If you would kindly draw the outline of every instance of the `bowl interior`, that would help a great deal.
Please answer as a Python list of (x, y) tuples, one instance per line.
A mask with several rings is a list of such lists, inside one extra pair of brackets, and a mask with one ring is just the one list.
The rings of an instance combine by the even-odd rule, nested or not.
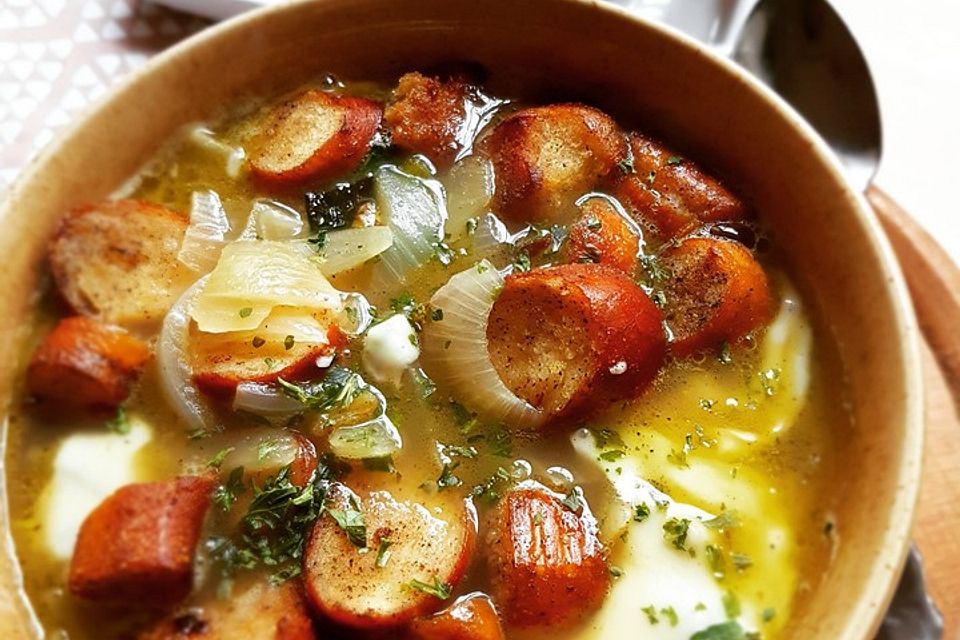
[[(284, 88), (329, 69), (353, 79), (383, 75), (450, 60), (472, 60), (494, 69), (500, 82), (520, 84), (527, 95), (544, 92), (585, 98), (628, 122), (638, 123), (719, 168), (762, 212), (796, 280), (831, 330), (845, 365), (856, 424), (847, 436), (858, 457), (841, 487), (842, 505), (837, 514), (842, 543), (828, 574), (792, 623), (794, 638), (871, 638), (894, 584), (907, 545), (918, 476), (922, 430), (915, 330), (903, 286), (891, 254), (861, 199), (847, 188), (820, 143), (815, 142), (804, 125), (768, 93), (687, 40), (593, 3), (551, 0), (471, 1), (322, 0), (279, 7), (214, 29), (157, 59), (59, 140), (55, 147), (30, 167), (0, 209), (5, 231), (0, 237), (0, 252), (7, 260), (0, 281), (6, 294), (0, 302), (0, 388), (7, 408), (22, 364), (20, 347), (41, 273), (44, 243), (59, 215), (74, 204), (103, 198), (124, 182), (181, 124), (211, 116), (236, 99)], [(9, 549), (0, 554), (0, 630), (9, 638), (32, 633), (23, 605), (14, 595), (15, 562)]]

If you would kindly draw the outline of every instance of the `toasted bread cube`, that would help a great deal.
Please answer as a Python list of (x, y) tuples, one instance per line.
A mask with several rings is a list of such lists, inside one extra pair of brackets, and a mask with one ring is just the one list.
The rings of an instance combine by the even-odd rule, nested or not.
[(124, 401), (150, 355), (149, 346), (120, 327), (104, 324), (88, 317), (78, 316), (61, 320), (51, 332), (47, 334), (34, 352), (27, 370), (27, 383), (31, 394), (38, 398), (75, 407), (114, 408)]
[(390, 132), (393, 144), (407, 152), (423, 154), (439, 167), (448, 167), (463, 148), (463, 142), (458, 137), (465, 122), (469, 85), (462, 77), (457, 76), (445, 81), (435, 77), (427, 77), (415, 71), (402, 76), (384, 113), (384, 120)]
[(566, 264), (509, 275), (492, 308), (487, 325), (488, 350), (492, 363), (506, 386), (518, 396), (544, 412), (550, 425), (582, 419), (613, 402), (631, 399), (640, 395), (653, 380), (662, 364), (666, 347), (660, 311), (643, 291), (621, 271), (599, 264)]
[(559, 104), (525, 109), (505, 118), (483, 141), (482, 146), (493, 162), (495, 173), (495, 210), (506, 219), (515, 223), (568, 222), (575, 213), (575, 201), (600, 183), (628, 156), (628, 147), (623, 134), (615, 122), (602, 111), (580, 104)]
[(581, 500), (579, 513), (562, 503), (561, 497), (534, 483), (513, 490), (501, 500), (490, 536), (489, 567), (494, 584), (493, 596), (504, 616), (507, 626), (520, 628), (538, 626), (562, 628), (578, 622), (601, 605), (607, 594), (611, 579), (606, 560), (604, 547), (598, 537), (596, 522), (585, 502)]
[(177, 255), (188, 224), (187, 217), (157, 205), (138, 201), (121, 200), (73, 210), (65, 216), (48, 247), (49, 261), (58, 290), (75, 312), (95, 317), (108, 323), (132, 326), (150, 325), (159, 322), (192, 279), (190, 270), (178, 261)]
[(299, 584), (290, 581), (276, 587), (263, 582), (257, 582), (242, 592), (227, 599), (216, 599), (197, 607), (188, 608), (165, 618), (136, 636), (138, 640), (316, 640), (314, 626), (306, 608)]
[(323, 344), (304, 342), (296, 342), (289, 346), (283, 340), (266, 340), (257, 335), (257, 331), (225, 334), (206, 334), (196, 331), (191, 334), (190, 351), (194, 382), (201, 391), (214, 398), (229, 400), (234, 396), (237, 386), (243, 382), (274, 383), (279, 378), (289, 381), (300, 381), (321, 377), (337, 351), (346, 344), (347, 338), (337, 325), (330, 325), (327, 331), (327, 342)]
[[(441, 584), (451, 589), (462, 579), (469, 565), (475, 544), (477, 526), (474, 511), (464, 502), (444, 511), (429, 510), (421, 504), (397, 501), (387, 492), (373, 492), (361, 500), (342, 485), (334, 485), (329, 492), (327, 513), (316, 522), (306, 547), (303, 572), (307, 596), (317, 612), (339, 624), (362, 629), (383, 629), (406, 624), (441, 607), (445, 599), (412, 587), (414, 579), (429, 585)], [(331, 509), (345, 514), (354, 511), (362, 511), (368, 552), (361, 553), (331, 514)], [(390, 555), (385, 559), (379, 551), (385, 543)]]
[(636, 269), (641, 239), (636, 231), (611, 202), (603, 198), (597, 197), (588, 199), (581, 207), (582, 214), (571, 227), (566, 247), (567, 261), (578, 263), (595, 263), (611, 266), (631, 276)]
[(214, 483), (211, 477), (184, 476), (168, 481), (133, 484), (120, 488), (89, 514), (81, 526), (69, 570), (68, 587), (71, 594), (84, 599), (141, 608), (162, 608), (176, 603), (188, 595), (192, 584), (194, 557)]
[(308, 90), (274, 108), (266, 116), (259, 129), (248, 145), (249, 160), (252, 176), (264, 186), (276, 188), (294, 187), (306, 182), (330, 179), (351, 171), (359, 165), (370, 148), (381, 121), (382, 108), (379, 103), (359, 97), (338, 95), (318, 90)]
[(484, 594), (476, 592), (459, 599), (449, 607), (431, 616), (415, 620), (409, 629), (414, 640), (503, 640), (504, 634), (497, 611), (489, 597)]
[(633, 172), (622, 176), (614, 182), (612, 192), (653, 240), (665, 241), (682, 236), (705, 222), (742, 220), (746, 215), (745, 206), (715, 178), (705, 173), (693, 162), (676, 155), (659, 143), (638, 133), (630, 135), (630, 144), (633, 157)]
[(703, 349), (717, 346), (724, 341), (733, 341), (769, 321), (772, 314), (772, 296), (767, 277), (762, 268), (749, 251), (737, 242), (707, 238), (690, 238), (663, 252), (660, 257), (661, 266), (670, 273), (665, 289), (666, 305), (664, 311), (665, 319), (674, 337), (669, 349), (681, 358)]

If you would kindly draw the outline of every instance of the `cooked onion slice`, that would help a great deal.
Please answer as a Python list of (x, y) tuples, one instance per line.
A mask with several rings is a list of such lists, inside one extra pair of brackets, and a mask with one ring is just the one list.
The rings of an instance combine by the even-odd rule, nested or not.
[(329, 443), (331, 450), (338, 458), (351, 459), (363, 459), (382, 458), (395, 454), (402, 446), (402, 441), (399, 432), (387, 416), (383, 414), (368, 422), (357, 425), (340, 427), (333, 430), (329, 437)]
[(383, 167), (375, 174), (374, 193), (378, 209), (393, 233), (393, 245), (381, 254), (381, 260), (377, 279), (383, 284), (403, 283), (409, 271), (429, 261), (436, 252), (443, 237), (446, 214), (442, 189), (435, 181), (417, 178), (392, 167)]
[(192, 368), (188, 359), (187, 346), (191, 321), (189, 312), (195, 300), (207, 282), (208, 276), (199, 280), (179, 298), (166, 315), (158, 340), (156, 351), (162, 391), (175, 411), (192, 430), (211, 429), (216, 423), (214, 415), (192, 380)]
[(281, 418), (303, 412), (306, 408), (303, 404), (278, 390), (275, 384), (249, 381), (245, 381), (238, 384), (232, 406), (235, 411), (245, 411), (268, 418)]
[(322, 248), (319, 253), (322, 262), (320, 267), (322, 272), (329, 277), (358, 266), (390, 249), (394, 242), (394, 234), (388, 226), (373, 226), (368, 227), (345, 229), (331, 232), (326, 234)]
[(464, 404), (491, 419), (502, 422), (511, 427), (530, 429), (540, 426), (544, 420), (544, 414), (511, 392), (505, 385), (492, 365), (488, 352), (486, 334), (488, 317), (496, 296), (504, 281), (498, 271), (486, 260), (455, 275), (430, 299), (432, 309), (442, 311), (442, 319), (427, 322), (421, 338), (422, 352), (421, 361), (427, 373), (436, 380), (441, 380), (450, 386)]
[(285, 205), (273, 201), (260, 199), (254, 202), (244, 228), (239, 239), (246, 240), (262, 239), (267, 240), (287, 240), (299, 238), (304, 228), (303, 219), (299, 212)]
[(244, 149), (231, 146), (217, 139), (213, 131), (199, 124), (190, 130), (189, 139), (200, 147), (209, 152), (222, 157), (224, 161), (224, 169), (228, 177), (237, 178), (244, 167), (245, 155)]
[(225, 236), (230, 229), (230, 225), (219, 195), (211, 190), (193, 192), (192, 196), (189, 225), (185, 233), (177, 258), (182, 264), (199, 273), (207, 273), (215, 267), (225, 242)]
[(307, 313), (339, 313), (342, 305), (340, 294), (325, 278), (315, 259), (315, 253), (306, 242), (294, 241), (240, 240), (225, 247), (201, 294), (197, 298), (190, 313), (201, 331), (212, 333), (253, 330), (257, 328), (276, 306), (292, 307)]

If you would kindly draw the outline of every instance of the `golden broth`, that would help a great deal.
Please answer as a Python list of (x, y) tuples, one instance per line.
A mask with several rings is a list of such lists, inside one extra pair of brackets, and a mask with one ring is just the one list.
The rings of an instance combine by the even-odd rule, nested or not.
[[(820, 580), (835, 542), (829, 516), (835, 497), (832, 482), (843, 454), (839, 435), (849, 426), (842, 375), (829, 333), (819, 326), (773, 258), (764, 256), (781, 308), (772, 326), (725, 351), (667, 364), (650, 390), (638, 400), (609, 409), (586, 425), (594, 434), (564, 430), (535, 439), (464, 415), (441, 379), (427, 399), (423, 387), (408, 378), (399, 393), (387, 393), (388, 414), (403, 435), (404, 447), (392, 458), (396, 473), (365, 469), (357, 463), (347, 479), (352, 488), (387, 488), (399, 496), (440, 505), (506, 473), (512, 480), (532, 477), (564, 493), (573, 477), (601, 522), (616, 578), (604, 609), (577, 629), (509, 634), (518, 638), (685, 637), (726, 617), (737, 618), (769, 639), (789, 636), (789, 619)], [(200, 468), (241, 433), (261, 434), (264, 426), (245, 416), (228, 416), (230, 429), (198, 439), (168, 405), (159, 388), (157, 366), (151, 363), (125, 407), (134, 430), (126, 435), (111, 433), (104, 425), (109, 416), (63, 418), (43, 413), (24, 397), (11, 420), (6, 464), (15, 542), (28, 594), (44, 629), (51, 637), (100, 638), (131, 629), (141, 618), (121, 612), (104, 617), (101, 610), (71, 598), (65, 590), (67, 559), (50, 549), (48, 524), (52, 490), (48, 487), (59, 447), (71, 435), (82, 434), (131, 442), (149, 428), (149, 439), (131, 454), (134, 480), (163, 479)], [(197, 142), (196, 134), (185, 130), (118, 194), (188, 211), (193, 191), (211, 189), (220, 194), (234, 233), (242, 229), (254, 199), (263, 197), (242, 174), (235, 179), (226, 174), (224, 154)], [(432, 261), (408, 278), (410, 285), (372, 291), (373, 264), (331, 278), (332, 285), (343, 291), (360, 291), (381, 311), (403, 292), (423, 303), (452, 276), (483, 257), (468, 234), (459, 234), (449, 266)], [(664, 494), (681, 506), (654, 507), (645, 517), (619, 516), (614, 484), (645, 496)], [(461, 484), (438, 492), (434, 483), (442, 472), (437, 444), (474, 447), (479, 456), (459, 459), (455, 473)], [(244, 107), (213, 127), (217, 140), (239, 147), (254, 107)], [(709, 529), (687, 513), (736, 514), (726, 528)], [(199, 573), (203, 581), (202, 597), (214, 597), (218, 578), (204, 555)], [(48, 330), (58, 309), (50, 296), (37, 320), (37, 338)], [(478, 562), (458, 593), (487, 587), (482, 562)], [(349, 84), (349, 92), (383, 99), (388, 91), (382, 85)], [(436, 176), (452, 192), (474, 188), (456, 173)], [(294, 424), (323, 447), (322, 429), (307, 417)], [(680, 544), (664, 525), (689, 520), (688, 540)], [(231, 516), (218, 513), (208, 522), (209, 536), (232, 525)], [(272, 198), (302, 211), (301, 191)], [(399, 164), (411, 174), (430, 175), (423, 163), (407, 159)], [(359, 340), (340, 363), (358, 365)], [(478, 497), (481, 529), (491, 501)], [(103, 471), (93, 465), (88, 471), (93, 477)], [(221, 468), (231, 467), (229, 454)]]

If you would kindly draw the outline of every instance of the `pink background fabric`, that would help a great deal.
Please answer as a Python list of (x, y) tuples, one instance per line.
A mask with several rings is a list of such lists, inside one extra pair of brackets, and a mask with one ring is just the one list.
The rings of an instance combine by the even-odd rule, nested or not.
[(0, 0), (0, 188), (9, 185), (26, 162), (51, 140), (58, 131), (105, 94), (121, 78), (146, 62), (150, 56), (206, 26), (207, 21), (151, 4), (144, 0)]

